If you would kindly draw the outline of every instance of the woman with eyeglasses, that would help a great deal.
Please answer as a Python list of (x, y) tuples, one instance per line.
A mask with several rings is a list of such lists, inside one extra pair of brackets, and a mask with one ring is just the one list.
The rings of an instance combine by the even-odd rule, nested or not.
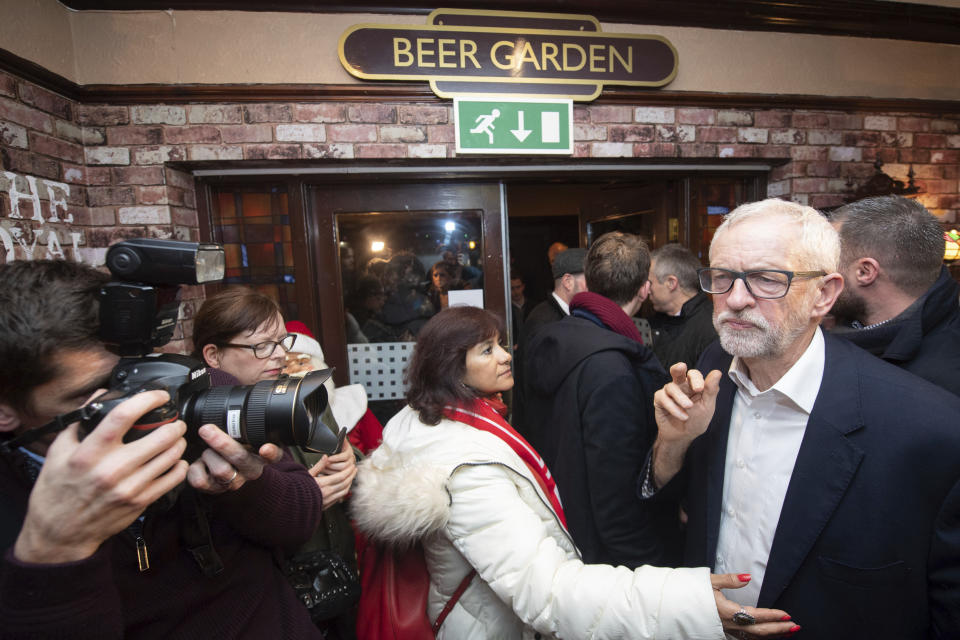
[[(206, 299), (194, 319), (194, 356), (205, 362), (209, 368), (213, 386), (232, 384), (250, 385), (279, 377), (286, 363), (286, 353), (296, 349), (297, 336), (287, 331), (278, 303), (268, 296), (246, 287), (231, 287)], [(326, 534), (327, 540), (311, 539), (311, 545), (327, 545), (352, 564), (354, 560), (353, 533), (341, 506), (332, 508), (346, 498), (357, 472), (356, 458), (349, 441), (345, 439), (342, 450), (335, 455), (318, 457), (298, 450), (291, 450), (293, 457), (308, 468), (322, 492), (324, 516), (318, 531)], [(328, 638), (350, 637), (352, 633), (352, 615), (342, 615), (327, 624), (324, 632)]]
[[(210, 373), (213, 386), (232, 384), (251, 385), (264, 380), (278, 379), (285, 365), (287, 352), (295, 348), (296, 334), (288, 333), (278, 304), (269, 296), (245, 287), (232, 287), (206, 299), (194, 319), (194, 355), (211, 367)], [(345, 499), (356, 472), (356, 460), (346, 439), (343, 448), (337, 455), (324, 457), (309, 469), (323, 492), (324, 510)]]
[[(230, 374), (242, 385), (251, 385), (263, 380), (277, 379), (285, 365), (286, 354), (294, 345), (296, 336), (287, 332), (277, 303), (267, 296), (246, 288), (234, 287), (208, 298), (194, 318), (194, 355), (216, 370)], [(218, 371), (211, 371), (211, 375), (218, 376)]]

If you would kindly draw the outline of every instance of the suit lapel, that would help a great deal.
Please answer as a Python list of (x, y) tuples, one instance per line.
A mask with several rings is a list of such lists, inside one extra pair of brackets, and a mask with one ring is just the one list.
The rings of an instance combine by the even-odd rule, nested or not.
[(722, 500), (726, 454), (730, 422), (736, 386), (727, 374), (730, 362), (728, 357), (725, 368), (720, 368), (724, 375), (721, 380), (713, 418), (706, 434), (707, 467), (706, 518), (707, 527), (706, 552), (704, 560), (709, 566), (715, 567), (716, 555), (722, 508)]
[(851, 354), (837, 355), (838, 342), (826, 336), (826, 360), (823, 380), (804, 435), (787, 491), (774, 538), (757, 606), (770, 607), (775, 603), (804, 561), (843, 497), (865, 453), (846, 438), (847, 434), (862, 427), (860, 378), (856, 365), (857, 358)]

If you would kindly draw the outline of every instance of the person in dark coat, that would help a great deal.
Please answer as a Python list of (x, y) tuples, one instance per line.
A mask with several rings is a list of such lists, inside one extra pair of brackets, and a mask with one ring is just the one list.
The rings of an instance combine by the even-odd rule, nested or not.
[(960, 638), (960, 431), (956, 424), (960, 401), (956, 396), (822, 331), (819, 325), (844, 286), (838, 270), (840, 239), (820, 213), (804, 205), (772, 199), (738, 206), (717, 230), (710, 249), (710, 269), (701, 273), (701, 286), (712, 294), (719, 339), (704, 353), (696, 371), (677, 363), (671, 368), (672, 382), (655, 395), (658, 436), (640, 494), (651, 501), (681, 495), (687, 515), (684, 565), (736, 566), (751, 575), (750, 583), (736, 592), (745, 613), (732, 618), (750, 639), (752, 607), (775, 607), (791, 614), (798, 638), (922, 640)]
[(676, 521), (676, 509), (651, 520), (635, 495), (635, 485), (645, 458), (656, 436), (651, 396), (665, 380), (665, 372), (650, 349), (644, 345), (631, 318), (648, 294), (649, 251), (640, 237), (613, 231), (597, 240), (586, 255), (585, 272), (588, 290), (572, 298), (570, 316), (544, 326), (532, 337), (524, 371), (528, 381), (524, 410), (532, 441), (556, 479), (571, 534), (586, 563), (608, 563), (633, 568), (643, 564), (660, 564), (666, 559), (666, 545), (676, 537), (670, 534)]
[(280, 447), (269, 443), (252, 452), (211, 423), (192, 429), (204, 452), (188, 465), (184, 455), (186, 425), (180, 420), (163, 423), (132, 440), (123, 437), (140, 417), (168, 401), (167, 391), (153, 390), (136, 393), (112, 409), (82, 440), (76, 422), (53, 437), (32, 438), (54, 417), (78, 409), (99, 388), (106, 386), (117, 358), (100, 339), (98, 291), (108, 277), (91, 267), (64, 261), (14, 261), (0, 266), (0, 415), (0, 550), (0, 616), (3, 638), (76, 638), (83, 639), (324, 638), (277, 565), (278, 555), (307, 541), (320, 523), (324, 498), (317, 482)]
[(555, 258), (551, 266), (555, 287), (550, 296), (533, 308), (523, 325), (514, 359), (514, 377), (516, 383), (513, 392), (512, 421), (514, 428), (523, 435), (527, 435), (527, 425), (523, 414), (524, 374), (524, 365), (532, 336), (543, 326), (560, 320), (569, 315), (569, 304), (575, 295), (586, 290), (586, 282), (583, 273), (586, 249), (575, 248), (562, 251)]
[(554, 290), (548, 298), (534, 307), (525, 319), (520, 344), (528, 342), (531, 336), (544, 325), (561, 319), (569, 314), (569, 305), (573, 297), (580, 292), (587, 290), (584, 273), (584, 262), (587, 250), (578, 248), (564, 250), (559, 253), (552, 263), (551, 268), (554, 281)]
[(702, 265), (690, 250), (678, 244), (668, 244), (652, 252), (650, 301), (656, 313), (650, 320), (652, 336), (652, 348), (659, 361), (666, 367), (681, 361), (692, 368), (708, 345), (718, 337), (712, 321), (712, 307), (706, 295), (700, 291), (697, 271)]
[(845, 279), (845, 288), (831, 311), (838, 324), (832, 332), (878, 356), (960, 396), (960, 288), (943, 265), (944, 239), (940, 222), (918, 202), (897, 195), (864, 199), (841, 207), (832, 214), (831, 218), (841, 237), (841, 271)]

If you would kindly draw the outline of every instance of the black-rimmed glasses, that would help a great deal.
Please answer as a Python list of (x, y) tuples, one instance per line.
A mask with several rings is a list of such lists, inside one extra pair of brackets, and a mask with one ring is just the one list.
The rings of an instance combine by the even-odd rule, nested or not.
[(278, 341), (264, 341), (253, 345), (234, 343), (219, 343), (219, 346), (226, 347), (246, 348), (252, 350), (256, 358), (261, 359), (270, 358), (278, 346), (282, 348), (285, 352), (289, 352), (295, 343), (297, 337), (296, 334), (289, 333)]
[(702, 268), (698, 270), (700, 285), (704, 292), (712, 294), (722, 294), (729, 291), (737, 279), (743, 280), (749, 293), (755, 298), (770, 299), (783, 298), (788, 292), (793, 278), (813, 278), (827, 275), (825, 271), (752, 270), (742, 272), (719, 268)]

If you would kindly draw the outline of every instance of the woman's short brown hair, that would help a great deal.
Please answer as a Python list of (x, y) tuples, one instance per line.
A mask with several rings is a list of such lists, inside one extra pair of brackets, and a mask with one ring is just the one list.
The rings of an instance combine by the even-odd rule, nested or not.
[(236, 286), (224, 290), (205, 300), (194, 318), (193, 342), (194, 346), (193, 355), (202, 360), (202, 350), (205, 345), (229, 342), (238, 334), (255, 332), (260, 325), (282, 315), (280, 307), (273, 298), (249, 288)]
[(487, 310), (466, 306), (454, 306), (441, 311), (430, 319), (419, 332), (417, 342), (405, 376), (408, 385), (407, 400), (409, 405), (419, 412), (420, 418), (426, 424), (435, 425), (439, 423), (444, 406), (470, 401), (478, 397), (476, 391), (462, 383), (466, 370), (466, 355), (470, 348), (498, 333), (503, 336), (503, 322), (498, 316)]

